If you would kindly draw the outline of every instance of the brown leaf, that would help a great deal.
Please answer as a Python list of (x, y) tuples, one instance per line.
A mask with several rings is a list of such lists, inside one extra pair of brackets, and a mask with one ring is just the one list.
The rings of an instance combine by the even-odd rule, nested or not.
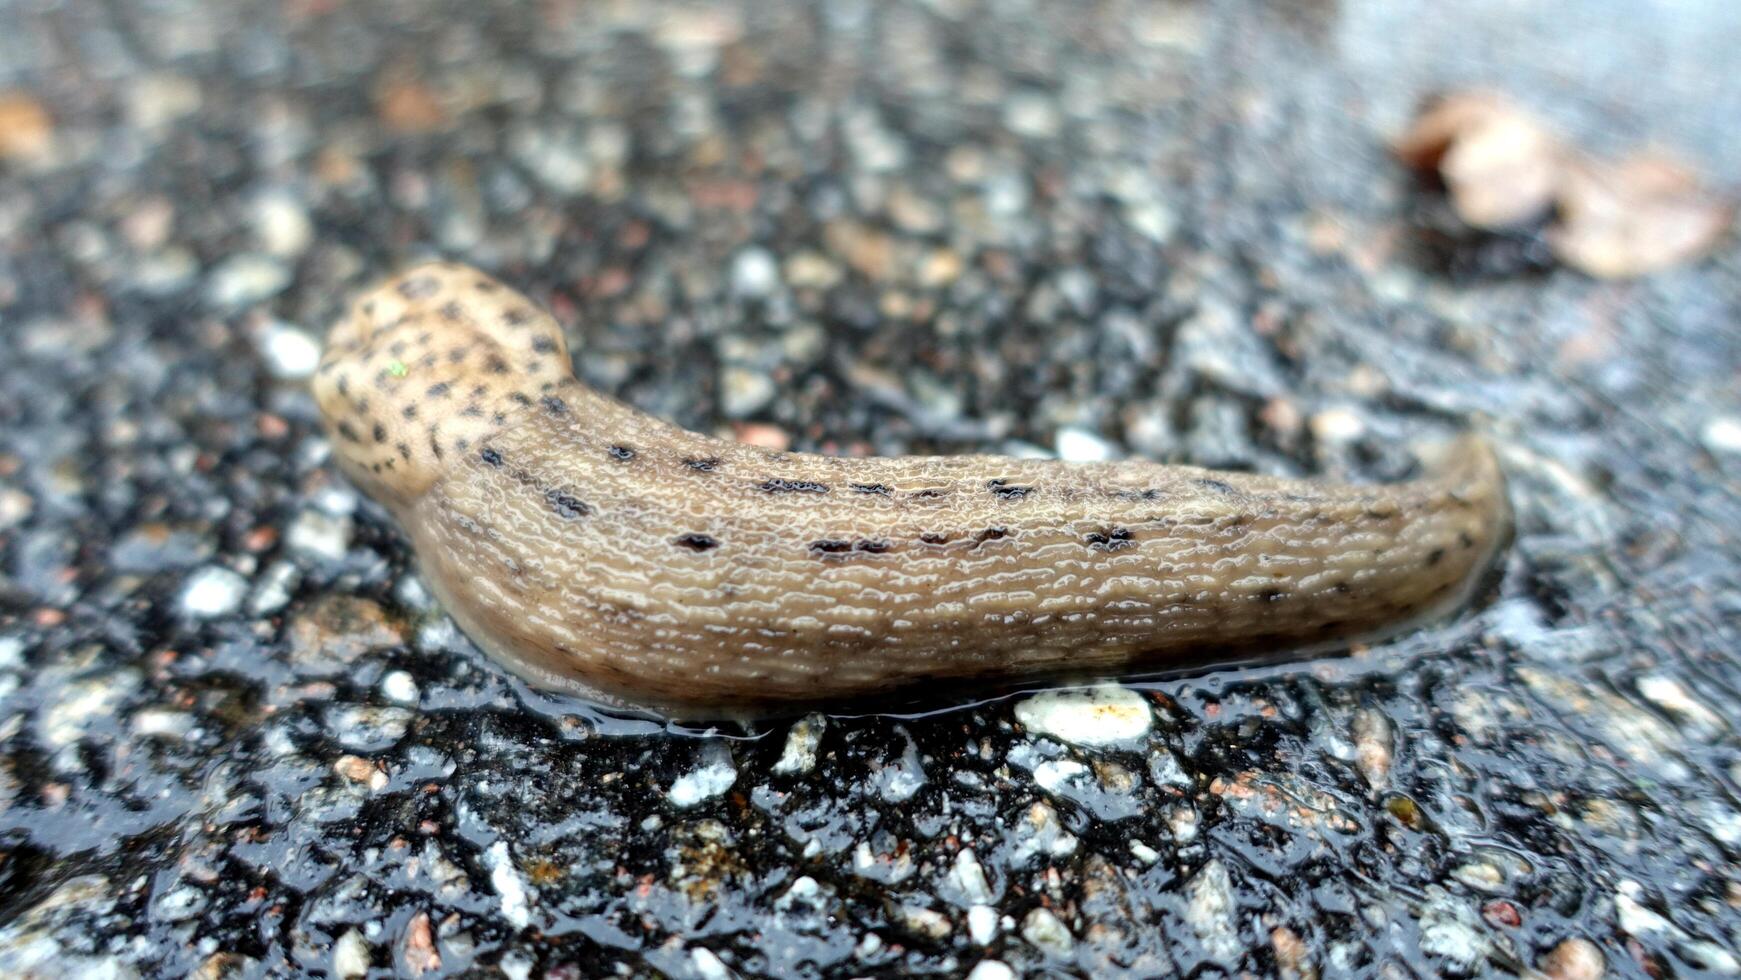
[(1675, 160), (1645, 154), (1619, 163), (1581, 162), (1568, 168), (1559, 195), (1559, 221), (1549, 231), (1549, 244), (1562, 262), (1598, 278), (1626, 278), (1642, 275), (1691, 260), (1706, 254), (1724, 234), (1733, 220), (1734, 207), (1702, 186), (1695, 174)]
[(1436, 170), (1445, 184), (1456, 212), (1469, 225), (1495, 231), (1526, 224), (1544, 215), (1551, 205), (1563, 171), (1564, 155), (1559, 143), (1537, 119), (1493, 93), (1465, 93), (1446, 96), (1431, 105), (1393, 148), (1398, 157), (1418, 171)]

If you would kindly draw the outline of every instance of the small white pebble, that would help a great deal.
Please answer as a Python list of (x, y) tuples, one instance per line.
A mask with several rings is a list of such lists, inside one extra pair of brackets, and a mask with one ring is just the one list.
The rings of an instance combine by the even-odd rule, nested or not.
[(1063, 427), (1058, 430), (1055, 437), (1055, 450), (1060, 459), (1072, 462), (1099, 462), (1118, 458), (1120, 454), (1116, 446), (1087, 429), (1076, 427)]
[(316, 510), (305, 510), (300, 513), (286, 531), (285, 544), (289, 551), (336, 561), (344, 557), (352, 530), (351, 522), (348, 517), (336, 517)]
[(23, 654), (24, 645), (22, 638), (15, 636), (0, 636), (0, 668), (9, 670), (18, 669), (24, 667)]
[(1073, 760), (1054, 760), (1039, 764), (1033, 771), (1036, 783), (1049, 792), (1055, 792), (1069, 782), (1086, 776), (1089, 771), (1087, 765)]
[(688, 807), (725, 793), (736, 781), (738, 774), (728, 750), (711, 742), (709, 748), (704, 750), (702, 764), (696, 769), (679, 777), (672, 783), (668, 796), (671, 803), (680, 808)]
[(998, 913), (989, 905), (973, 905), (967, 913), (969, 936), (976, 945), (987, 945), (996, 937), (998, 930)]
[(738, 295), (750, 297), (763, 297), (773, 292), (780, 285), (780, 270), (775, 258), (766, 249), (751, 247), (740, 251), (734, 258), (731, 271), (732, 288)]
[(1336, 408), (1319, 412), (1311, 418), (1310, 425), (1314, 437), (1322, 442), (1334, 445), (1347, 444), (1359, 438), (1365, 431), (1365, 424), (1361, 417), (1349, 408)]
[(1023, 920), (1021, 935), (1028, 942), (1050, 954), (1060, 957), (1068, 957), (1074, 948), (1074, 938), (1065, 924), (1051, 911), (1043, 907), (1033, 909)]
[(698, 975), (708, 980), (724, 980), (733, 976), (732, 971), (711, 951), (703, 947), (696, 947), (691, 950), (690, 960)]
[(485, 852), (484, 861), (491, 869), (491, 883), (500, 898), (502, 914), (516, 929), (524, 929), (530, 924), (530, 916), (524, 884), (512, 862), (506, 842), (497, 841)]
[(281, 380), (300, 380), (312, 376), (318, 366), (321, 352), (320, 344), (308, 333), (293, 325), (273, 319), (266, 327), (259, 338), (259, 350), (269, 373)]
[(419, 688), (409, 673), (402, 670), (389, 671), (381, 680), (381, 689), (384, 696), (393, 701), (404, 704), (416, 704), (419, 698)]
[(235, 572), (225, 568), (210, 566), (196, 571), (188, 580), (180, 596), (179, 605), (183, 614), (195, 618), (216, 618), (231, 614), (240, 606), (247, 589), (247, 581)]
[(343, 933), (334, 944), (332, 958), (332, 966), (334, 974), (343, 980), (353, 980), (367, 975), (371, 965), (371, 954), (367, 943), (357, 929), (353, 928)]
[(226, 260), (211, 273), (206, 287), (206, 299), (212, 306), (224, 309), (238, 309), (266, 300), (282, 291), (291, 282), (291, 272), (282, 262), (269, 256), (257, 254), (241, 254)]
[(313, 237), (313, 225), (304, 209), (291, 194), (284, 192), (270, 192), (257, 198), (253, 205), (252, 223), (262, 246), (267, 253), (284, 258), (294, 258), (306, 250)]
[(979, 904), (988, 904), (993, 898), (989, 884), (983, 869), (971, 848), (964, 848), (957, 854), (953, 869), (953, 877), (969, 901)]
[(1000, 961), (989, 959), (978, 963), (967, 976), (967, 980), (1014, 980), (1016, 974), (1009, 966)]
[(1117, 685), (1103, 684), (1088, 689), (1051, 691), (1020, 701), (1014, 708), (1016, 720), (1031, 733), (1049, 735), (1062, 741), (1079, 746), (1104, 746), (1135, 740), (1147, 733), (1152, 722), (1152, 715), (1148, 703), (1140, 694)]
[(1701, 437), (1708, 451), (1717, 454), (1741, 455), (1741, 417), (1721, 416), (1708, 421), (1702, 430)]
[(810, 714), (794, 723), (790, 730), (780, 758), (772, 768), (775, 774), (792, 774), (809, 772), (815, 765), (818, 746), (827, 725), (826, 716), (819, 714)]
[(135, 712), (131, 719), (131, 729), (138, 736), (165, 736), (179, 739), (185, 737), (194, 727), (194, 717), (188, 713), (157, 708), (146, 708)]
[(1132, 839), (1128, 844), (1129, 850), (1138, 860), (1148, 865), (1152, 865), (1160, 861), (1160, 854), (1141, 840)]

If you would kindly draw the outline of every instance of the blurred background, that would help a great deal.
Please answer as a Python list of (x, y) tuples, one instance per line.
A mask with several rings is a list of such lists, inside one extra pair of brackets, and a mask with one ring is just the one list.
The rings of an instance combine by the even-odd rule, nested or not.
[[(1546, 216), (1482, 231), (1392, 151), (1433, 96), (1498, 92), (1581, 155), (1669, 155), (1727, 199), (1741, 170), (1741, 10), (1722, 0), (1577, 2), (755, 3), (0, 0), (0, 970), (29, 976), (471, 975), (1211, 975), (1682, 974), (1741, 972), (1737, 704), (1741, 502), (1741, 254), (1731, 233), (1650, 274), (1600, 279), (1565, 262)], [(815, 718), (702, 738), (623, 725), (525, 694), (475, 652), (426, 595), (392, 522), (336, 475), (306, 386), (325, 330), (350, 295), (405, 262), (437, 255), (479, 265), (545, 303), (567, 327), (583, 380), (682, 425), (763, 445), (841, 453), (986, 451), (1096, 459), (1128, 455), (1268, 472), (1380, 480), (1409, 473), (1419, 444), (1472, 428), (1494, 440), (1511, 475), (1520, 528), (1493, 601), (1451, 623), (1340, 659), (1135, 684), (1153, 715), (1137, 742), (1112, 748), (1023, 728), (1007, 701), (924, 717)]]

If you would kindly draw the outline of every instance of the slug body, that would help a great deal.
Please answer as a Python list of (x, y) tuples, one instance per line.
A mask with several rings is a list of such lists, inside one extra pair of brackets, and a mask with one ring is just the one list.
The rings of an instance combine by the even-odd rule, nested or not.
[(769, 451), (691, 434), (592, 391), (575, 380), (560, 325), (518, 293), (464, 265), (420, 266), (365, 295), (332, 331), (314, 389), (343, 471), (390, 510), (409, 535), (430, 586), (478, 646), (539, 686), (666, 714), (717, 715), (874, 694), (934, 679), (998, 679), (1164, 667), (1211, 652), (1289, 649), (1387, 633), (1465, 602), (1510, 531), (1501, 471), (1483, 442), (1464, 437), (1424, 479), (1387, 486), (1341, 486), (1132, 461), (1083, 464), (983, 456), (854, 459)]

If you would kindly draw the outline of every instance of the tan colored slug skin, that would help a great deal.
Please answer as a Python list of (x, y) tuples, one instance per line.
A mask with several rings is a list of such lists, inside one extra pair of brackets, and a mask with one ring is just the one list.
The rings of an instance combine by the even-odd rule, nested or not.
[(1390, 486), (1341, 486), (1131, 461), (1086, 464), (980, 456), (855, 459), (769, 451), (691, 434), (594, 392), (575, 380), (560, 326), (520, 294), (466, 266), (433, 263), (410, 270), (363, 296), (331, 333), (314, 389), (343, 471), (396, 515), (435, 593), (478, 646), (538, 686), (624, 706), (689, 717), (757, 713), (803, 703), (871, 696), (934, 679), (1000, 679), (1164, 668), (1207, 652), (1291, 649), (1390, 632), (1463, 604), (1509, 535), (1510, 510), (1493, 453), (1473, 436), (1453, 442), (1427, 477)]

